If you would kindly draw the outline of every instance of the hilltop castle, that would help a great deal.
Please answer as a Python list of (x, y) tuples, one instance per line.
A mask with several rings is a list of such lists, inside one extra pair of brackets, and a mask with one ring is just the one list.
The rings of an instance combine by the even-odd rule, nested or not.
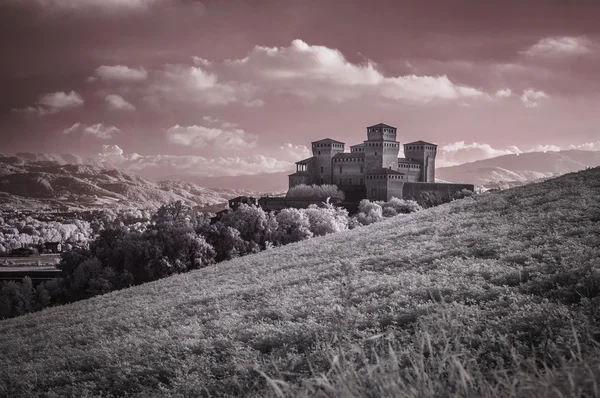
[(405, 157), (398, 158), (400, 143), (396, 140), (397, 128), (381, 123), (367, 128), (367, 140), (360, 144), (350, 146), (350, 152), (345, 152), (345, 143), (328, 138), (312, 142), (312, 150), (313, 156), (296, 163), (296, 172), (289, 176), (289, 188), (302, 184), (334, 184), (344, 191), (362, 191), (369, 200), (387, 200), (393, 196), (401, 198), (406, 196), (404, 189), (405, 183), (435, 183), (435, 164), (437, 145), (423, 141), (419, 141), (403, 144)]

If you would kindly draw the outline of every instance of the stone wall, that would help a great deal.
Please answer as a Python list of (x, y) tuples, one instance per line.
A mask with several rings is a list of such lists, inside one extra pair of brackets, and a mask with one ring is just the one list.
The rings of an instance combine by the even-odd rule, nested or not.
[[(266, 211), (277, 211), (286, 208), (308, 208), (312, 203), (322, 207), (327, 200), (327, 198), (299, 198), (277, 197), (263, 197), (258, 200), (258, 205)], [(340, 201), (334, 198), (330, 198), (330, 204), (338, 205)]]

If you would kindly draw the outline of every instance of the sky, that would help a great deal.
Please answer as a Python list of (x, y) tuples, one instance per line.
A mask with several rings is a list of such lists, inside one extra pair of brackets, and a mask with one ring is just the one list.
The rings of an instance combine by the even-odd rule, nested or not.
[(297, 0), (1, 0), (0, 9), (0, 152), (72, 153), (95, 158), (142, 175), (160, 178), (179, 175), (202, 176), (239, 175), (292, 170), (294, 162), (309, 156), (310, 141), (328, 137), (353, 145), (366, 139), (366, 127), (381, 122), (396, 126), (400, 143), (422, 140), (439, 144), (438, 165), (451, 165), (505, 154), (566, 149), (600, 150), (600, 2), (593, 0), (412, 1)]

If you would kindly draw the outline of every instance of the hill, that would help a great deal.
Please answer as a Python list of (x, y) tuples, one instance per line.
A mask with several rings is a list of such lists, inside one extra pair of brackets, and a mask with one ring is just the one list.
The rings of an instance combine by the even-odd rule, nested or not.
[(0, 155), (0, 207), (32, 208), (66, 206), (76, 208), (112, 207), (116, 206), (131, 207), (155, 207), (172, 201), (181, 200), (190, 205), (214, 205), (227, 202), (229, 198), (245, 194), (256, 194), (248, 191), (230, 189), (207, 189), (192, 183), (173, 181), (152, 181), (120, 170), (108, 168), (74, 156), (60, 155), (20, 154), (16, 155)]
[(437, 168), (436, 177), (444, 181), (456, 183), (469, 183), (490, 188), (508, 188), (561, 175), (567, 173), (583, 170), (589, 167), (600, 166), (600, 151), (567, 150), (558, 152), (534, 152), (515, 155), (506, 155), (449, 167)]
[(600, 374), (599, 350), (592, 347), (600, 337), (599, 299), (600, 295), (600, 167), (537, 184), (480, 195), (353, 230), (284, 246), (125, 290), (0, 322), (0, 395), (5, 396), (248, 396), (422, 396), (593, 396)]

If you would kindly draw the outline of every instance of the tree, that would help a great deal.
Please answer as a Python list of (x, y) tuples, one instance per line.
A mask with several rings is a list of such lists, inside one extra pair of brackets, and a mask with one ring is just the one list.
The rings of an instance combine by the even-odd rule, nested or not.
[(381, 221), (383, 218), (383, 209), (381, 205), (376, 202), (372, 202), (367, 199), (363, 199), (359, 204), (359, 212), (356, 217), (357, 221), (362, 225), (368, 225), (377, 222)]
[(277, 233), (277, 241), (284, 244), (299, 241), (310, 238), (313, 234), (310, 229), (310, 222), (306, 213), (300, 210), (292, 208), (282, 209), (277, 215), (276, 218), (278, 226)]
[(317, 185), (315, 184), (311, 185), (307, 185), (301, 184), (296, 186), (289, 189), (285, 197), (294, 198), (311, 198), (315, 199), (328, 198), (336, 198), (342, 201), (345, 197), (344, 193), (335, 185)]

